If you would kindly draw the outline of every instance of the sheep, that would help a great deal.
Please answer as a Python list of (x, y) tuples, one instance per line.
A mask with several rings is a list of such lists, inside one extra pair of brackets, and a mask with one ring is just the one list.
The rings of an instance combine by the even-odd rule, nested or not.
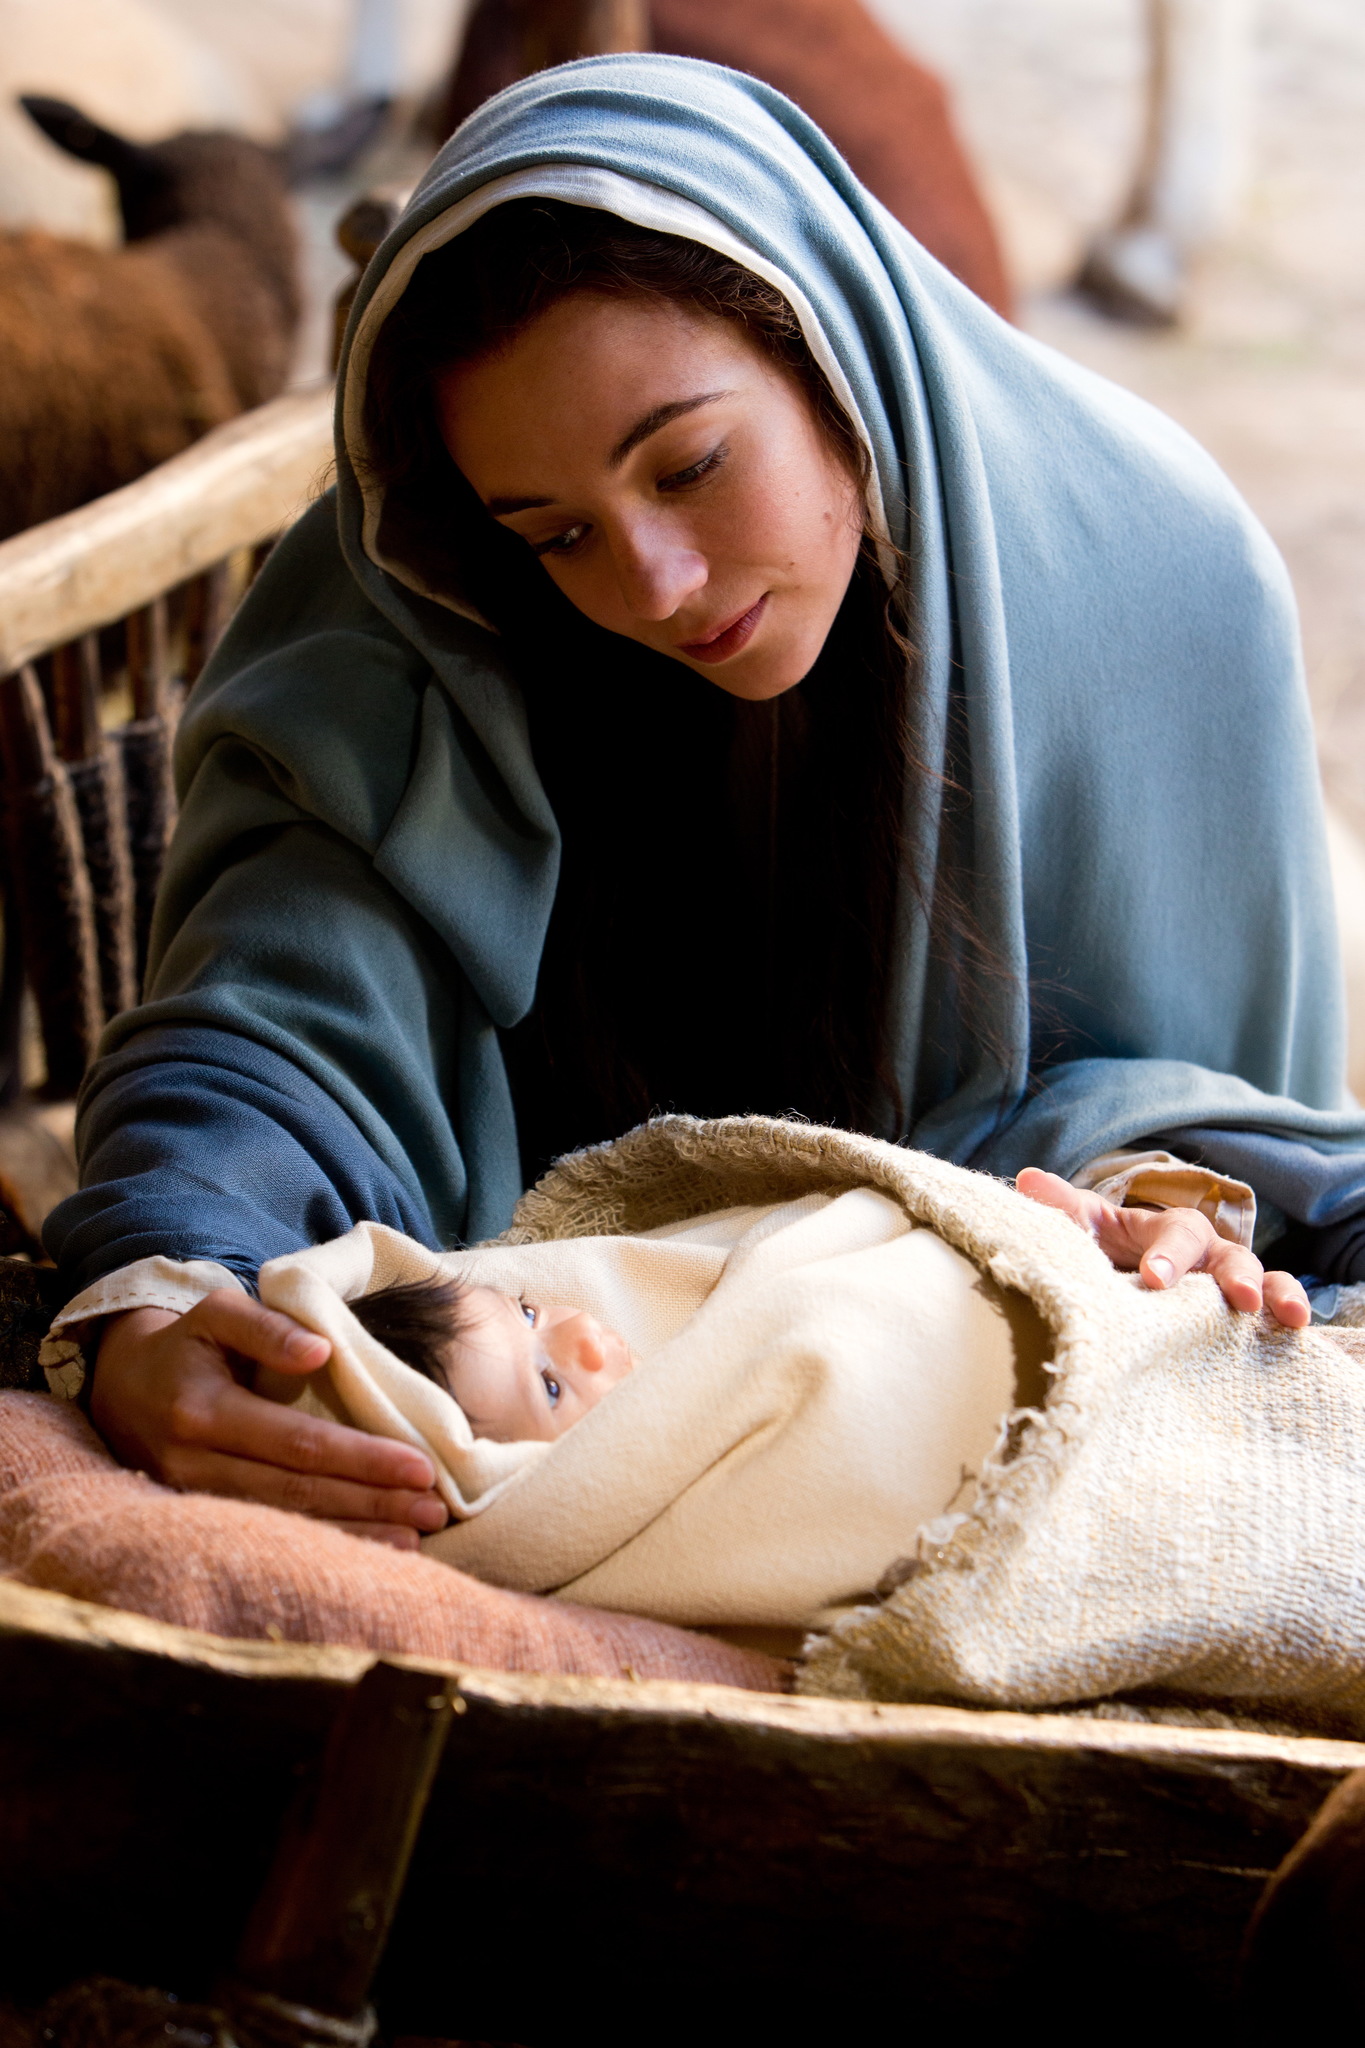
[(46, 134), (74, 157), (111, 172), (118, 191), (126, 244), (113, 252), (29, 230), (0, 234), (0, 538), (129, 482), (225, 420), (278, 394), (288, 377), (300, 308), (296, 235), (282, 168), (272, 153), (241, 137), (185, 132), (150, 146), (129, 142), (62, 102), (28, 97), (24, 107)]
[(18, 97), (22, 93), (50, 95), (82, 106), (93, 118), (144, 142), (184, 129), (224, 129), (272, 144), (284, 133), (271, 105), (237, 67), (204, 45), (191, 23), (175, 20), (175, 9), (153, 0), (0, 0), (0, 227), (36, 226), (106, 247), (117, 247), (122, 237), (109, 177), (56, 149), (23, 114)]
[(469, 0), (203, 0), (0, 0), (0, 226), (36, 226), (111, 248), (121, 239), (109, 180), (56, 151), (18, 112), (17, 94), (41, 93), (79, 104), (96, 120), (146, 142), (180, 129), (225, 129), (271, 145), (285, 142), (292, 129), (326, 129), (357, 100), (412, 107), (435, 85), (459, 36)]

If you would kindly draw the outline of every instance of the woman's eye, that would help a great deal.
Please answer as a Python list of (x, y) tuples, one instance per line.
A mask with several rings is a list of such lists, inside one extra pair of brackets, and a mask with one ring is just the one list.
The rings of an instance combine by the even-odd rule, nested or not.
[(561, 1397), (561, 1384), (552, 1373), (546, 1371), (541, 1374), (551, 1406), (557, 1405)]
[(533, 553), (540, 557), (565, 555), (573, 551), (587, 533), (588, 529), (586, 522), (579, 522), (562, 533), (542, 542), (531, 543)]
[(685, 489), (691, 485), (701, 481), (724, 463), (728, 452), (725, 448), (718, 448), (689, 467), (658, 480), (657, 489), (665, 492)]

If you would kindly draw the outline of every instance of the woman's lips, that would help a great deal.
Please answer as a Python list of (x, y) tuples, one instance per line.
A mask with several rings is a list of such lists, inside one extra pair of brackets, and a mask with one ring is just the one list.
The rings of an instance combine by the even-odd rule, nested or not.
[(708, 638), (681, 644), (680, 652), (691, 658), (708, 664), (721, 663), (731, 658), (746, 646), (756, 630), (766, 609), (769, 596), (766, 592), (752, 607)]

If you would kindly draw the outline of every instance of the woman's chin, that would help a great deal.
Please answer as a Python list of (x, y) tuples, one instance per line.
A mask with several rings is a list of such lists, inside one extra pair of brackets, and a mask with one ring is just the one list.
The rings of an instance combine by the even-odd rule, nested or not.
[(787, 649), (778, 652), (754, 648), (736, 656), (731, 662), (715, 665), (687, 662), (693, 671), (730, 695), (751, 702), (767, 701), (780, 696), (800, 683), (814, 664), (818, 648), (812, 653)]
[(676, 645), (661, 646), (644, 632), (629, 636), (687, 667), (694, 674), (736, 698), (753, 702), (770, 701), (798, 685), (814, 666), (830, 627), (822, 622), (823, 630), (811, 627), (806, 621), (773, 617), (770, 609), (747, 645), (725, 661), (694, 659)]

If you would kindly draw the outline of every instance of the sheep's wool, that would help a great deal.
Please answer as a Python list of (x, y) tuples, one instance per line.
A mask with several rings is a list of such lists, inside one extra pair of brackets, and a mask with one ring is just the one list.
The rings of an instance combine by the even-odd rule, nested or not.
[[(924, 1531), (907, 1577), (882, 1605), (860, 1607), (807, 1644), (800, 1690), (879, 1700), (929, 1699), (1033, 1709), (1134, 1693), (1266, 1713), (1365, 1733), (1365, 1576), (1359, 1558), (1365, 1520), (1365, 1370), (1359, 1334), (1288, 1330), (1228, 1309), (1212, 1280), (1196, 1274), (1162, 1295), (1115, 1271), (1082, 1230), (988, 1177), (872, 1139), (758, 1118), (705, 1123), (667, 1117), (610, 1146), (571, 1157), (522, 1200), (510, 1237), (516, 1241), (642, 1229), (717, 1207), (860, 1183), (881, 1189), (1005, 1287), (1027, 1295), (1055, 1337), (1050, 1390), (1042, 1410), (1019, 1413), (961, 1521)], [(1342, 1290), (1345, 1320), (1365, 1322), (1365, 1288)]]

